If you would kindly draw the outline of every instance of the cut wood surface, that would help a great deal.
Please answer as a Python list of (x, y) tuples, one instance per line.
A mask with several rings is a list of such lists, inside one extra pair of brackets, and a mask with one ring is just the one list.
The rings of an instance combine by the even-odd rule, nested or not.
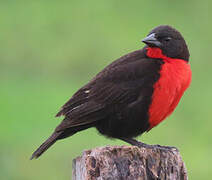
[(82, 156), (78, 157), (73, 160), (73, 164), (72, 179), (75, 180), (188, 180), (186, 169), (179, 152), (176, 148), (164, 148), (160, 146), (156, 145), (151, 148), (141, 148), (134, 146), (109, 146), (96, 148), (91, 150), (87, 150), (83, 152)]

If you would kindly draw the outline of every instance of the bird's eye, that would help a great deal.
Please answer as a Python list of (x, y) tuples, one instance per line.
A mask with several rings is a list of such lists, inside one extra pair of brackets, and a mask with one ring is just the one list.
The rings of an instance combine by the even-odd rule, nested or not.
[(163, 39), (167, 42), (171, 40), (173, 38), (169, 37), (167, 37)]

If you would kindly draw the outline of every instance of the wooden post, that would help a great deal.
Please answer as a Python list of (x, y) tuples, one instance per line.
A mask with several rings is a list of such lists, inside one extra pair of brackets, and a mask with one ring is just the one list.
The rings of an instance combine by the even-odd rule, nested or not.
[(139, 148), (135, 146), (111, 146), (101, 147), (90, 150), (84, 151), (81, 157), (77, 157), (77, 158), (73, 160), (73, 170), (72, 179), (75, 180), (188, 180), (186, 169), (179, 152), (176, 148), (170, 148), (167, 150), (156, 145), (151, 148)]

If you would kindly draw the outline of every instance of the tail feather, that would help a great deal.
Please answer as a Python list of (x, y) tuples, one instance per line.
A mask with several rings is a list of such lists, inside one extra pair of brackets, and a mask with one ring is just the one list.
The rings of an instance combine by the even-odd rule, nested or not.
[(55, 132), (42, 144), (41, 145), (32, 155), (30, 159), (31, 160), (35, 158), (38, 158), (40, 156), (50, 147), (58, 140), (71, 136), (79, 131), (89, 128), (95, 125), (91, 124), (87, 124), (85, 125), (79, 126), (68, 128), (62, 131), (59, 131), (55, 130)]
[(36, 159), (40, 156), (51, 146), (57, 141), (59, 136), (60, 136), (61, 132), (55, 132), (42, 144), (41, 145), (32, 155), (30, 159), (31, 161), (33, 158), (37, 158)]

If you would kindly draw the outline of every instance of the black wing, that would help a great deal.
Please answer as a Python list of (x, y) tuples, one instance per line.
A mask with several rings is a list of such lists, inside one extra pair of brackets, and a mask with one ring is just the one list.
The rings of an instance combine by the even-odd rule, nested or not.
[(160, 67), (161, 61), (153, 59), (147, 59), (144, 54), (144, 50), (139, 50), (122, 57), (115, 61), (98, 74), (97, 76), (86, 85), (77, 91), (69, 101), (64, 105), (60, 111), (56, 116), (64, 115), (65, 117), (61, 123), (56, 129), (56, 131), (61, 131), (73, 127), (84, 125), (91, 124), (102, 119), (105, 119), (109, 114), (114, 113), (116, 109), (121, 109), (127, 106), (133, 107), (133, 105), (142, 100), (141, 96), (145, 96), (143, 89), (148, 89), (148, 87), (153, 85), (153, 83), (157, 80), (158, 76), (158, 72)]

